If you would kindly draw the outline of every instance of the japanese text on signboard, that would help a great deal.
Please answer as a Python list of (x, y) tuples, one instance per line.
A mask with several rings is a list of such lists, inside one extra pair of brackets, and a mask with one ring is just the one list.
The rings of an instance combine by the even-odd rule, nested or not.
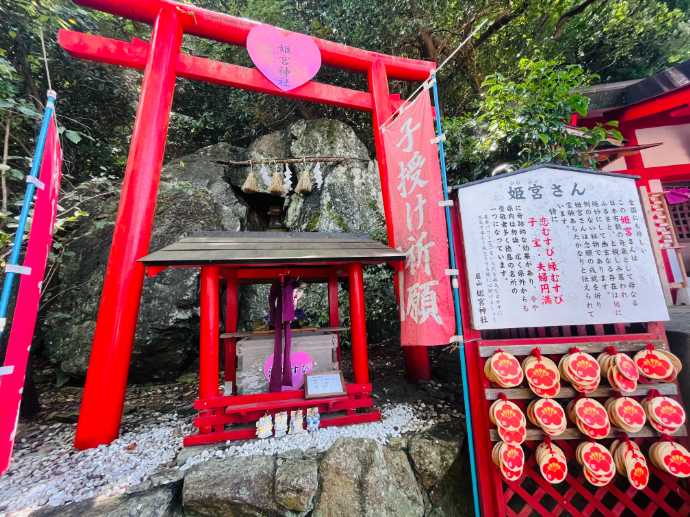
[(474, 327), (481, 329), (646, 321), (667, 319), (667, 312), (634, 179), (569, 170), (542, 168), (460, 188), (459, 194)]
[(446, 344), (453, 334), (454, 323), (450, 293), (450, 283), (445, 273), (448, 266), (448, 247), (443, 209), (437, 204), (442, 198), (438, 152), (434, 139), (433, 120), (428, 89), (424, 90), (408, 108), (385, 128), (383, 135), (389, 169), (389, 190), (391, 194), (391, 213), (396, 247), (406, 254), (403, 279), (399, 286), (402, 318), (401, 341), (403, 345), (428, 346)]

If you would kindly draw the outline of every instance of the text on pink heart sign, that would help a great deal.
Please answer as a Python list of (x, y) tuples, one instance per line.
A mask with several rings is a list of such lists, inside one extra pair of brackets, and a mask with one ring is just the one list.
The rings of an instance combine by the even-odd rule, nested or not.
[(314, 40), (308, 36), (279, 29), (269, 25), (262, 25), (253, 27), (248, 35), (246, 46), (251, 59), (258, 69), (269, 80), (279, 88), (284, 91), (292, 90), (306, 83), (315, 76), (321, 65), (321, 54)]

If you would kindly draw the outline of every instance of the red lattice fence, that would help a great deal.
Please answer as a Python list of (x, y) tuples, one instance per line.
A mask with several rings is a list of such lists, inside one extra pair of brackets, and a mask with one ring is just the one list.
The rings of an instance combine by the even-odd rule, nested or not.
[[(505, 482), (491, 459), (491, 448), (498, 437), (496, 431), (489, 426), (488, 407), (502, 393), (524, 409), (535, 395), (527, 388), (504, 389), (490, 384), (483, 374), (484, 361), (500, 347), (521, 359), (537, 348), (557, 362), (573, 345), (595, 356), (609, 346), (615, 346), (619, 351), (633, 353), (651, 343), (660, 348), (668, 348), (663, 323), (651, 323), (508, 329), (480, 332), (472, 327), (468, 317), (463, 321), (467, 360), (467, 371), (473, 420), (473, 428), (482, 512), (484, 516), (532, 516), (559, 515), (591, 517), (636, 516), (690, 516), (690, 495), (687, 482), (659, 471), (648, 460), (650, 479), (647, 489), (637, 490), (631, 487), (626, 479), (618, 474), (608, 486), (596, 487), (586, 481), (574, 456), (575, 447), (584, 438), (575, 427), (570, 427), (555, 442), (564, 452), (568, 460), (569, 472), (565, 482), (553, 486), (540, 475), (533, 452), (544, 437), (540, 430), (528, 429), (527, 440), (523, 445), (527, 460), (522, 478), (515, 482)], [(678, 383), (640, 383), (634, 397), (640, 401), (652, 389), (680, 400)], [(628, 435), (647, 453), (650, 443), (658, 439), (658, 434), (647, 425), (638, 433)], [(470, 314), (466, 272), (461, 259), (459, 275), (463, 314)], [(457, 257), (462, 257), (463, 242), (456, 196), (456, 217), (453, 222)], [(590, 396), (603, 402), (615, 392), (604, 382)], [(558, 397), (563, 405), (577, 393), (565, 383)], [(687, 446), (687, 430), (683, 426), (675, 439)], [(615, 430), (602, 444), (608, 447), (616, 435)]]

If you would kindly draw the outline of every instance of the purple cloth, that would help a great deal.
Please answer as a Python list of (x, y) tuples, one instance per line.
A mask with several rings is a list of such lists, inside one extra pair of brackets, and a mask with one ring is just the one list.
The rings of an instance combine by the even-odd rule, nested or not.
[(282, 385), (292, 387), (291, 342), (291, 323), (295, 318), (294, 298), (293, 294), (295, 286), (295, 282), (288, 281), (282, 289), (282, 316), (284, 340), (282, 379)]
[(281, 284), (275, 283), (271, 285), (269, 300), (269, 306), (270, 318), (274, 326), (275, 331), (274, 336), (274, 347), (273, 362), (269, 384), (269, 390), (272, 392), (281, 391), (282, 387), (282, 378), (280, 370), (277, 366), (282, 364), (282, 299), (281, 292), (282, 288)]
[(665, 192), (665, 196), (668, 203), (672, 205), (685, 203), (690, 199), (690, 189), (684, 187), (680, 188), (676, 188), (669, 190)]
[(295, 282), (281, 278), (281, 281), (272, 284), (269, 297), (269, 312), (275, 329), (274, 340), (274, 351), (269, 388), (271, 392), (281, 391), (283, 386), (292, 387), (292, 378), (290, 354), (291, 350), (291, 323), (295, 317), (295, 311), (293, 294)]

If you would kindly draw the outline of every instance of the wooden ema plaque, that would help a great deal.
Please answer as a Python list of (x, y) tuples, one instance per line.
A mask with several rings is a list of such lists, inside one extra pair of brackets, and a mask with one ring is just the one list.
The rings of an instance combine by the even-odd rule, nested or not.
[[(472, 237), (476, 232), (462, 233), (469, 226), (463, 201), (472, 204), (471, 198), (487, 201), (487, 197), (459, 195), (456, 189), (453, 226), (457, 256), (461, 258), (459, 272), (470, 401), (472, 410), (476, 460), (482, 514), (489, 516), (568, 515), (577, 517), (633, 515), (640, 516), (666, 515), (679, 517), (690, 515), (690, 497), (687, 481), (661, 471), (650, 462), (649, 447), (660, 439), (660, 434), (647, 423), (637, 431), (628, 435), (646, 457), (650, 475), (646, 488), (638, 491), (624, 476), (617, 474), (605, 486), (595, 486), (585, 478), (585, 473), (576, 458), (576, 447), (587, 439), (569, 418), (567, 428), (551, 441), (565, 455), (568, 471), (564, 481), (557, 484), (550, 484), (539, 470), (537, 448), (545, 439), (544, 431), (528, 422), (525, 440), (522, 445), (525, 455), (522, 475), (514, 481), (506, 481), (492, 460), (492, 448), (499, 439), (497, 428), (490, 423), (489, 407), (496, 399), (504, 397), (518, 405), (526, 416), (529, 404), (538, 398), (528, 386), (528, 380), (516, 376), (503, 378), (503, 386), (485, 377), (484, 364), (498, 350), (509, 352), (521, 363), (536, 349), (557, 364), (574, 346), (596, 358), (610, 346), (630, 356), (652, 344), (659, 349), (668, 349), (663, 323), (649, 320), (649, 316), (664, 319), (666, 312), (661, 294), (654, 289), (655, 279), (644, 272), (647, 292), (644, 304), (654, 300), (648, 311), (640, 311), (640, 305), (616, 304), (610, 289), (598, 285), (600, 308), (591, 316), (588, 311), (587, 298), (576, 290), (582, 271), (562, 271), (571, 278), (568, 286), (572, 311), (563, 311), (554, 307), (543, 308), (541, 299), (531, 300), (533, 293), (527, 296), (531, 313), (528, 317), (519, 317), (520, 304), (510, 298), (523, 293), (513, 293), (509, 278), (501, 279), (501, 270), (497, 269), (497, 286), (491, 286), (491, 292), (477, 293), (476, 273), (482, 262), (469, 265), (467, 251), (478, 246), (481, 252), (482, 243)], [(572, 179), (578, 182), (576, 194), (592, 175), (599, 182), (603, 177), (615, 187), (617, 181), (629, 195), (630, 178), (549, 166), (533, 168), (538, 173), (530, 177), (529, 170), (500, 176), (481, 183), (485, 188), (493, 183), (496, 192), (507, 193), (508, 187), (538, 185), (551, 190), (553, 184), (562, 186)], [(640, 402), (652, 389), (681, 402), (677, 383), (642, 379), (628, 396)], [(553, 399), (565, 409), (579, 394), (570, 382), (562, 379)], [(615, 393), (606, 377), (602, 376), (601, 382), (588, 396), (602, 404)], [(595, 441), (608, 449), (620, 431), (613, 427), (604, 437)], [(684, 424), (674, 434), (673, 439), (688, 448), (687, 430)], [(578, 249), (572, 239), (561, 244), (562, 257)], [(647, 250), (642, 246), (638, 258), (647, 264)], [(646, 234), (636, 235), (636, 247), (645, 242)], [(526, 199), (523, 209), (530, 218), (530, 200)], [(477, 305), (482, 296), (486, 311), (479, 311)], [(471, 218), (477, 217), (476, 206), (468, 211)], [(567, 260), (558, 264), (558, 268), (569, 269)], [(472, 193), (472, 183), (459, 189)], [(578, 268), (580, 262), (570, 260), (570, 266)], [(525, 197), (531, 197), (531, 190), (524, 189)], [(476, 274), (474, 279), (468, 278), (468, 272)], [(654, 306), (660, 297), (662, 307)]]

